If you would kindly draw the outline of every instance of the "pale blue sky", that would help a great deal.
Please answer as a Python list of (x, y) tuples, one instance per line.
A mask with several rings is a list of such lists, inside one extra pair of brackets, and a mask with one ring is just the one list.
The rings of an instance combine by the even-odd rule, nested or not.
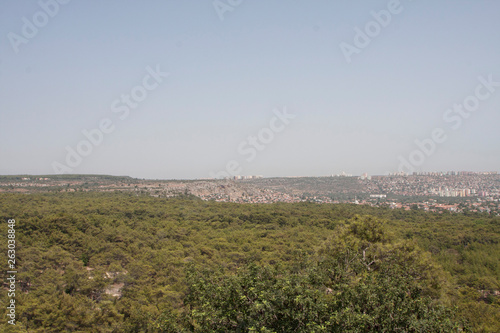
[[(239, 173), (269, 176), (322, 176), (341, 172), (379, 174), (397, 171), (401, 156), (408, 158), (417, 147), (414, 141), (429, 138), (434, 128), (443, 128), (448, 138), (414, 170), (500, 170), (500, 86), (455, 130), (442, 118), (447, 109), (473, 95), (481, 76), (500, 82), (500, 1), (418, 1), (400, 0), (399, 13), (392, 14), (389, 24), (347, 63), (339, 45), (343, 42), (354, 45), (355, 27), (362, 29), (375, 18), (369, 13), (386, 9), (391, 1), (291, 1), (245, 0), (219, 17), (212, 1), (119, 1), (75, 0), (60, 5), (53, 18), (44, 13), (40, 3), (53, 3), (57, 0), (26, 1), (2, 0), (0, 6), (0, 174), (54, 174), (53, 164), (64, 165), (74, 173), (92, 173), (122, 175), (144, 178), (202, 178), (226, 169), (227, 161), (236, 160), (241, 168)], [(111, 103), (141, 84), (148, 68), (154, 67), (170, 74), (122, 121), (112, 110)], [(270, 125), (275, 110), (285, 108), (295, 116), (251, 161), (237, 150), (249, 138)], [(73, 167), (66, 164), (67, 147), (74, 149), (86, 138), (81, 131), (96, 128), (105, 117), (111, 120), (115, 131), (103, 135), (102, 143), (92, 147), (92, 152)], [(36, 19), (42, 20), (36, 34), (18, 45), (18, 53), (12, 45), (13, 34), (23, 39), (23, 25)], [(220, 0), (224, 4), (239, 2)]]

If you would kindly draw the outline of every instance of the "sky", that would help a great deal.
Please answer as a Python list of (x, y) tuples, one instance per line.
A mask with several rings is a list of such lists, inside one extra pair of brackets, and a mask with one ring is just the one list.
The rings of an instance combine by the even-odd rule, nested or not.
[(391, 1), (217, 0), (213, 1), (49, 0), (31, 1), (1, 0), (0, 9), (0, 174), (54, 174), (58, 173), (122, 175), (150, 179), (194, 179), (240, 175), (285, 176), (325, 176), (339, 173), (380, 175), (395, 172), (444, 171), (500, 171), (500, 2), (491, 0)]

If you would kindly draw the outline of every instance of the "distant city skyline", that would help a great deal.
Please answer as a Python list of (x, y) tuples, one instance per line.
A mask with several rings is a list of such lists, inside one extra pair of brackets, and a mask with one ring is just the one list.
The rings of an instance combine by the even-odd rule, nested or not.
[(326, 176), (343, 173), (377, 175), (401, 172), (500, 171), (500, 34), (500, 3), (489, 1), (426, 1), (392, 0), (357, 3), (320, 0), (308, 3), (301, 1), (214, 1), (190, 3), (154, 0), (149, 2), (41, 0), (29, 2), (5, 1), (0, 14), (0, 132), (0, 175), (47, 175), (59, 173), (120, 175), (148, 179), (198, 179), (242, 175), (261, 175), (265, 177)]
[(415, 172), (411, 174), (397, 172), (386, 174), (371, 174), (367, 173), (357, 174), (352, 174), (343, 172), (339, 174), (333, 174), (314, 176), (294, 175), (296, 176), (275, 176), (253, 175), (239, 175), (222, 178), (212, 178), (208, 177), (200, 178), (190, 178), (186, 179), (178, 178), (150, 178), (134, 177), (127, 175), (99, 174), (10, 174), (0, 175), (0, 176), (13, 177), (21, 177), (20, 180), (50, 180), (63, 175), (75, 176), (79, 175), (92, 177), (93, 176), (131, 177), (132, 178), (142, 180), (163, 180), (167, 181), (174, 180), (236, 180), (241, 180), (279, 178), (313, 178), (336, 177), (350, 177), (370, 180), (372, 176), (376, 177), (397, 176), (450, 176), (473, 175), (498, 175), (500, 172), (496, 171), (469, 171), (464, 170), (460, 171), (431, 171)]
[(61, 193), (87, 191), (106, 192), (126, 192), (153, 196), (159, 198), (169, 198), (185, 194), (193, 195), (203, 200), (223, 202), (244, 203), (257, 203), (266, 204), (280, 202), (350, 203), (390, 208), (399, 208), (407, 210), (420, 209), (427, 211), (441, 212), (445, 210), (456, 213), (465, 212), (480, 212), (500, 216), (500, 189), (498, 185), (500, 175), (496, 172), (451, 172), (444, 173), (425, 172), (414, 175), (369, 176), (365, 173), (361, 176), (342, 175), (326, 177), (282, 177), (276, 178), (248, 177), (238, 177), (228, 180), (167, 180), (153, 179), (149, 180), (125, 177), (112, 177), (100, 175), (14, 176), (0, 176), (0, 192), (44, 193), (51, 192)]

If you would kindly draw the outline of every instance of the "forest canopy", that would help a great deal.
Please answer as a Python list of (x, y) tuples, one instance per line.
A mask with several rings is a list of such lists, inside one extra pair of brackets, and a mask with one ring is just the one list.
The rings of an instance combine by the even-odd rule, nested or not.
[[(345, 204), (282, 203), (272, 204), (238, 204), (203, 201), (191, 196), (164, 199), (123, 193), (88, 193), (56, 194), (0, 194), (2, 220), (16, 218), (17, 258), (18, 262), (17, 323), (11, 332), (224, 332), (249, 331), (272, 332), (446, 332), (455, 331), (496, 332), (500, 330), (500, 306), (495, 291), (500, 290), (500, 218), (481, 214), (468, 215), (397, 210)], [(8, 295), (3, 291), (0, 300), (5, 306)], [(6, 327), (8, 318), (2, 315), (1, 325)], [(6, 235), (7, 225), (2, 222), (2, 234)], [(4, 282), (7, 267), (2, 268)]]

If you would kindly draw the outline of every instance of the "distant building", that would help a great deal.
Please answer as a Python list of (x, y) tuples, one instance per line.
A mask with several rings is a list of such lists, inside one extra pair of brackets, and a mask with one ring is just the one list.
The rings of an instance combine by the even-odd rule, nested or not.
[(388, 196), (385, 194), (372, 194), (371, 193), (370, 198), (385, 198)]

